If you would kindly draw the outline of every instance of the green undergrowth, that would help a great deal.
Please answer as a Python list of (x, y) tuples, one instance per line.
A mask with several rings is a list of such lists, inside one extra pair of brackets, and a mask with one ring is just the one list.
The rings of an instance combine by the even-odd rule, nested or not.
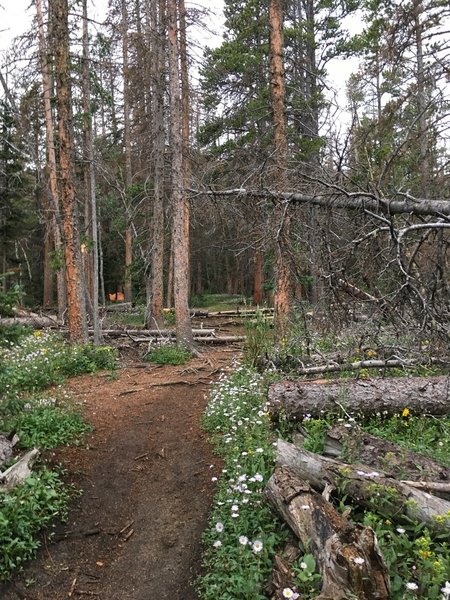
[(194, 308), (203, 308), (211, 312), (230, 310), (234, 310), (238, 308), (243, 309), (251, 305), (251, 300), (242, 295), (222, 294), (202, 294), (200, 295), (194, 295), (190, 300), (190, 305)]
[[(63, 482), (61, 474), (55, 471), (41, 469), (12, 490), (7, 492), (0, 492), (0, 582), (9, 579), (12, 573), (20, 569), (26, 561), (32, 558), (41, 544), (39, 534), (42, 529), (49, 527), (54, 523), (56, 518), (62, 520), (66, 519), (70, 501), (76, 493), (74, 489), (68, 486)], [(51, 537), (51, 528), (48, 532), (48, 537)]]
[[(392, 590), (392, 600), (401, 600), (419, 598), (426, 600), (440, 600), (444, 597), (440, 593), (450, 575), (450, 540), (446, 526), (432, 532), (423, 523), (413, 521), (399, 512), (396, 518), (382, 513), (383, 500), (389, 501), (388, 491), (379, 490), (374, 494), (372, 509), (364, 510), (347, 496), (344, 489), (335, 495), (336, 507), (340, 510), (351, 510), (351, 520), (374, 529), (390, 575)], [(357, 419), (344, 415), (328, 415), (320, 420), (306, 416), (302, 423), (302, 428), (308, 433), (303, 447), (312, 452), (323, 453), (326, 432), (333, 424), (338, 423), (348, 428), (360, 427), (365, 431), (395, 443), (404, 448), (430, 457), (444, 465), (450, 466), (450, 417), (415, 416), (405, 407), (404, 415), (378, 416), (368, 419)], [(352, 462), (349, 455), (343, 461)]]
[[(19, 438), (18, 449), (25, 450), (36, 447), (42, 450), (52, 449), (62, 445), (83, 443), (85, 433), (91, 428), (83, 419), (80, 407), (76, 406), (61, 384), (69, 377), (84, 373), (91, 373), (99, 369), (115, 369), (116, 353), (110, 348), (93, 346), (89, 344), (70, 346), (60, 336), (40, 331), (33, 332), (17, 330), (2, 335), (3, 344), (0, 348), (0, 433), (9, 434), (16, 433)], [(31, 557), (39, 546), (39, 531), (51, 524), (55, 517), (62, 519), (66, 516), (70, 500), (75, 492), (64, 484), (60, 473), (46, 469), (44, 463), (34, 467), (32, 476), (10, 491), (0, 490), (0, 580), (6, 580)], [(4, 470), (13, 463), (13, 459), (0, 468)]]
[(160, 344), (151, 349), (144, 357), (145, 360), (156, 364), (165, 365), (178, 365), (185, 364), (192, 356), (191, 352), (185, 348), (172, 344)]

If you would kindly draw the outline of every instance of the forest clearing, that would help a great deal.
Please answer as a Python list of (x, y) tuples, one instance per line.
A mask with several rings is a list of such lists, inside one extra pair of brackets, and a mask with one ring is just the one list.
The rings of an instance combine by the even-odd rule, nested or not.
[[(449, 6), (444, 0), (321, 0), (211, 0), (211, 7), (182, 0), (111, 0), (106, 8), (101, 1), (33, 0), (24, 10), (22, 33), (5, 43), (7, 30), (0, 30), (0, 354), (0, 598), (7, 600), (58, 600), (64, 598), (223, 600), (450, 600), (450, 337)], [(4, 6), (6, 20), (14, 7)]]

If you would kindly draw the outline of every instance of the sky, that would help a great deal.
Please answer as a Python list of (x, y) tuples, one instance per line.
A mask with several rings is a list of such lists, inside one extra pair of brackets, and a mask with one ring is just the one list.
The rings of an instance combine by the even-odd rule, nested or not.
[[(8, 46), (13, 38), (25, 32), (28, 27), (35, 12), (34, 5), (30, 6), (32, 0), (0, 0), (0, 51), (5, 50)], [(209, 27), (211, 31), (219, 32), (223, 21), (222, 15), (223, 7), (223, 0), (196, 0), (191, 1), (187, 0), (187, 6), (209, 8), (216, 16), (212, 15), (210, 20)], [(101, 15), (106, 12), (107, 0), (91, 0), (88, 4), (88, 9), (91, 17), (96, 18), (101, 22)], [(220, 40), (220, 35), (211, 35), (208, 36), (208, 44), (213, 45), (218, 44)], [(205, 36), (205, 32), (201, 35)]]
[[(35, 12), (34, 4), (29, 0), (0, 0), (0, 64), (1, 62), (1, 53), (7, 49), (14, 37), (22, 34), (28, 29)], [(193, 45), (191, 52), (196, 60), (200, 61), (205, 46), (218, 46), (221, 41), (223, 19), (223, 0), (186, 0), (187, 7), (202, 7), (210, 10), (210, 16), (206, 23), (206, 28), (194, 28), (191, 32), (191, 39), (195, 38), (199, 43)], [(342, 108), (335, 116), (335, 120), (344, 123), (348, 119), (342, 110), (346, 103), (345, 83), (350, 73), (356, 69), (356, 63), (352, 61), (340, 61), (337, 65), (331, 65), (329, 71), (332, 75), (332, 85), (337, 90), (335, 98)], [(88, 9), (90, 17), (101, 22), (106, 11), (108, 0), (89, 0)], [(196, 77), (195, 70), (192, 74), (194, 81)], [(334, 92), (330, 92), (330, 96), (334, 97)]]

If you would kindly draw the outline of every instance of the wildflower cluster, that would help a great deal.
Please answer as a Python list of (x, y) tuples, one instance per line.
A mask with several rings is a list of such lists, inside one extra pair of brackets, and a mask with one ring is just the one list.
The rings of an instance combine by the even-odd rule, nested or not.
[(88, 344), (73, 346), (67, 345), (60, 336), (48, 332), (36, 331), (20, 338), (15, 344), (5, 348), (0, 348), (0, 389), (6, 398), (19, 392), (40, 390), (49, 385), (60, 382), (66, 377), (86, 372), (91, 372), (99, 368), (114, 368), (115, 355), (111, 348), (97, 348)]
[(273, 469), (274, 451), (270, 434), (270, 422), (264, 406), (266, 388), (263, 378), (250, 368), (237, 366), (231, 375), (222, 377), (212, 392), (204, 419), (204, 426), (210, 432), (218, 453), (223, 458), (222, 468), (215, 464), (210, 466), (211, 478), (217, 485), (217, 492), (211, 516), (210, 526), (203, 536), (206, 548), (203, 562), (206, 572), (198, 582), (200, 596), (205, 600), (220, 598), (265, 598), (263, 587), (269, 576), (276, 547), (281, 543), (283, 536), (279, 532), (279, 526), (262, 498), (262, 491)]

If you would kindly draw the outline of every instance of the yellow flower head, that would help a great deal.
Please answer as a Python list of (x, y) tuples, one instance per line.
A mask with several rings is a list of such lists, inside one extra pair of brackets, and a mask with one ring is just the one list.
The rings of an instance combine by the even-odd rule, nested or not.
[(410, 410), (408, 408), (404, 408), (402, 413), (402, 417), (405, 418), (407, 418), (410, 414)]

